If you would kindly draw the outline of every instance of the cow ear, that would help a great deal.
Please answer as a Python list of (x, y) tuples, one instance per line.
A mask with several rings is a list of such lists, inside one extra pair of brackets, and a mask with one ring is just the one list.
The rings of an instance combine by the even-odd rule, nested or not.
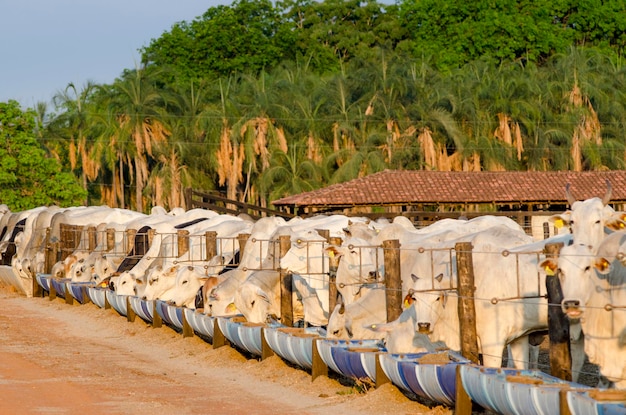
[(419, 279), (419, 277), (412, 273), (411, 276), (411, 278), (414, 283), (418, 281), (417, 280)]
[(226, 308), (226, 312), (230, 314), (233, 314), (238, 312), (238, 310), (235, 304), (234, 303), (230, 303)]
[(337, 248), (333, 246), (330, 246), (326, 248), (326, 250), (327, 252), (330, 257), (330, 258), (334, 258), (338, 253)]
[(607, 221), (605, 222), (605, 226), (613, 230), (622, 230), (626, 228), (626, 212), (616, 212), (611, 215)]
[(545, 272), (545, 274), (549, 276), (553, 276), (556, 275), (557, 266), (557, 262), (555, 260), (551, 259), (546, 259), (540, 263), (538, 268), (540, 272)]
[(605, 275), (609, 273), (611, 271), (612, 267), (611, 263), (605, 258), (601, 257), (596, 259), (594, 263), (594, 267), (600, 274)]
[(570, 219), (571, 211), (567, 211), (562, 214), (555, 215), (551, 216), (548, 218), (549, 222), (552, 222), (555, 227), (559, 229), (567, 225), (569, 225), (570, 221)]

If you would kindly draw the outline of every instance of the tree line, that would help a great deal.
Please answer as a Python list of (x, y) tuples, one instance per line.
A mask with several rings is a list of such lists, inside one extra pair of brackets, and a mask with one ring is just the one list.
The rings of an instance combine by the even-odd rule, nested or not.
[[(55, 203), (99, 203), (145, 211), (156, 204), (169, 208), (184, 205), (183, 188), (218, 191), (240, 201), (265, 206), (282, 197), (349, 180), (386, 169), (419, 169), (453, 171), (576, 170), (623, 169), (625, 164), (626, 72), (621, 58), (626, 40), (626, 4), (617, 1), (465, 2), (446, 0), (399, 1), (390, 6), (371, 1), (261, 1), (237, 0), (230, 6), (213, 7), (192, 22), (180, 22), (142, 49), (142, 66), (126, 70), (111, 84), (68, 85), (54, 97), (51, 109), (42, 104), (19, 115), (32, 120), (29, 134), (60, 172), (73, 172), (75, 183), (64, 185), (66, 200), (56, 195)], [(0, 128), (8, 138), (7, 121)], [(11, 102), (0, 106), (0, 110), (12, 108)]]

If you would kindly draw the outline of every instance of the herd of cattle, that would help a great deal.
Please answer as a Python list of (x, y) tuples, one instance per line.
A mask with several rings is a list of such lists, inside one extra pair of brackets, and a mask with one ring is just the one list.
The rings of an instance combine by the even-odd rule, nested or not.
[[(106, 207), (43, 207), (13, 213), (4, 205), (0, 221), (2, 264), (12, 267), (16, 288), (31, 297), (36, 274), (46, 273), (73, 281), (105, 285), (119, 294), (168, 301), (180, 307), (195, 308), (213, 316), (243, 315), (249, 323), (281, 322), (281, 275), (288, 271), (292, 282), (294, 321), (310, 326), (324, 326), (327, 338), (350, 339), (383, 339), (390, 353), (418, 353), (442, 344), (455, 351), (461, 348), (458, 309), (456, 246), (460, 242), (471, 242), (478, 344), (484, 366), (501, 367), (503, 352), (508, 349), (509, 363), (524, 369), (536, 363), (538, 346), (531, 335), (548, 329), (548, 307), (545, 284), (546, 275), (558, 272), (563, 292), (562, 309), (570, 319), (573, 381), (578, 377), (586, 356), (616, 388), (626, 389), (626, 236), (624, 214), (610, 207), (610, 186), (605, 197), (576, 201), (566, 189), (571, 210), (549, 217), (554, 226), (570, 230), (547, 239), (535, 240), (517, 222), (502, 216), (485, 215), (469, 220), (444, 219), (419, 229), (401, 215), (390, 221), (335, 215), (288, 219), (269, 217), (254, 220), (244, 214), (236, 216), (200, 209), (166, 211), (157, 207), (149, 214)], [(388, 319), (383, 242), (399, 241), (399, 252), (402, 307), (396, 320)], [(70, 224), (76, 232), (70, 251), (47, 261), (52, 244), (68, 237), (62, 230)], [(564, 243), (557, 258), (547, 257), (543, 250), (548, 243)], [(291, 245), (281, 249), (280, 242), (287, 238)], [(185, 250), (180, 249), (181, 234), (186, 240)]]

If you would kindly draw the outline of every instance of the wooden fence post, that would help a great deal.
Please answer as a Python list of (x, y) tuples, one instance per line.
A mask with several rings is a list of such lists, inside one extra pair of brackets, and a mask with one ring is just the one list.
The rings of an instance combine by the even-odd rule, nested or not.
[(115, 247), (115, 229), (113, 228), (107, 228), (106, 231), (106, 251), (108, 252), (114, 249)]
[(217, 255), (217, 249), (216, 245), (217, 233), (216, 231), (206, 231), (205, 233), (206, 257), (205, 255), (206, 260), (209, 260)]
[(127, 296), (126, 299), (127, 315), (126, 313), (127, 321), (130, 322), (134, 322), (136, 318), (136, 314), (131, 304), (130, 296)]
[(314, 381), (317, 377), (322, 376), (328, 376), (328, 368), (321, 357), (317, 345), (317, 338), (312, 339), (312, 381)]
[(212, 349), (216, 349), (223, 346), (230, 345), (230, 343), (221, 330), (219, 326), (218, 319), (216, 316), (215, 318), (213, 318), (214, 329), (212, 343)]
[(127, 229), (126, 232), (126, 253), (128, 254), (133, 251), (134, 247), (134, 241), (137, 230), (133, 229)]
[(266, 339), (265, 332), (262, 328), (261, 330), (261, 360), (265, 360), (265, 359), (274, 355), (274, 352), (269, 345)]
[(56, 258), (53, 257), (53, 252), (51, 238), (51, 232), (50, 228), (47, 228), (45, 233), (44, 250), (45, 248), (44, 254), (45, 252), (44, 259), (44, 274), (50, 274), (53, 265)]
[(179, 229), (177, 232), (177, 249), (178, 247), (177, 257), (179, 257), (189, 251), (189, 230)]
[[(455, 244), (457, 268), (458, 304), (461, 352), (463, 356), (475, 364), (479, 364), (479, 357), (476, 326), (476, 319), (474, 299), (475, 288), (472, 255), (472, 245), (468, 241)], [(456, 375), (456, 388), (455, 413), (459, 415), (470, 415), (472, 412), (472, 402), (463, 385), (460, 373), (460, 365), (458, 365)]]
[[(570, 347), (569, 320), (563, 312), (561, 306), (563, 297), (557, 269), (556, 275), (546, 275), (546, 282), (548, 309), (548, 326), (550, 345), (549, 353), (550, 357), (550, 370), (552, 375), (561, 379), (569, 381), (572, 381)], [(544, 251), (548, 258), (557, 258), (564, 243), (551, 243), (546, 245)]]
[[(333, 312), (336, 306), (338, 299), (339, 294), (337, 289), (336, 280), (337, 270), (339, 262), (338, 258), (334, 256), (329, 256), (329, 316)], [(336, 246), (341, 246), (342, 242), (342, 239), (338, 237), (331, 237), (328, 244)]]
[(472, 245), (468, 242), (461, 242), (455, 244), (458, 279), (458, 308), (461, 339), (461, 352), (464, 357), (477, 364), (479, 363), (479, 357), (476, 326), (476, 317), (474, 299), (475, 288), (472, 253)]
[(95, 250), (97, 246), (97, 228), (92, 226), (87, 228), (88, 244), (89, 253)]
[(387, 315), (387, 323), (396, 320), (400, 315), (402, 311), (402, 284), (401, 277), (400, 254), (400, 245), (399, 240), (387, 240), (383, 242), (385, 277), (385, 287)]
[(182, 330), (183, 338), (192, 337), (194, 337), (195, 334), (193, 329), (189, 323), (187, 319), (186, 314), (183, 309), (182, 314), (182, 326), (183, 324)]
[(152, 302), (153, 307), (152, 312), (152, 327), (154, 328), (158, 328), (162, 327), (163, 323), (162, 318), (159, 314), (157, 310), (157, 305), (156, 300)]
[[(294, 320), (293, 311), (293, 286), (292, 282), (293, 278), (291, 273), (286, 271), (287, 270), (280, 269), (280, 279), (281, 283), (280, 287), (281, 291), (281, 323), (288, 327), (293, 327)], [(291, 235), (281, 235), (279, 238), (279, 258), (282, 258), (289, 250), (291, 246)]]
[(240, 258), (243, 258), (244, 253), (246, 244), (247, 241), (251, 234), (243, 233), (238, 235), (237, 237), (239, 245), (239, 250)]

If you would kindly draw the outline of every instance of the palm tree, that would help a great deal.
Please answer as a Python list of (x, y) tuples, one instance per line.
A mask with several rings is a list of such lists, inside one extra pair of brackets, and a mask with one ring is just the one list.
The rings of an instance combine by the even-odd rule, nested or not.
[(165, 144), (171, 133), (165, 122), (164, 111), (167, 96), (166, 92), (157, 88), (147, 72), (143, 69), (137, 69), (125, 72), (123, 76), (115, 81), (111, 87), (110, 105), (116, 116), (119, 140), (120, 162), (135, 169), (129, 172), (135, 186), (135, 207), (137, 211), (144, 211), (143, 194), (144, 188), (149, 178), (149, 171), (153, 160), (153, 145), (158, 143)]
[(312, 160), (307, 158), (302, 150), (305, 148), (304, 142), (299, 145), (292, 145), (289, 149), (287, 153), (279, 150), (272, 153), (270, 163), (270, 167), (261, 174), (259, 182), (259, 186), (263, 194), (267, 195), (270, 202), (279, 198), (316, 189), (321, 181), (321, 167)]
[[(65, 89), (53, 96), (53, 103), (56, 109), (62, 111), (55, 121), (57, 132), (62, 125), (62, 134), (69, 142), (69, 159), (72, 170), (79, 170), (84, 190), (88, 193), (88, 181), (96, 180), (100, 167), (92, 155), (93, 147), (87, 137), (90, 124), (91, 113), (89, 107), (89, 100), (97, 87), (95, 83), (88, 81), (79, 92), (73, 83), (69, 83)], [(86, 206), (89, 202), (88, 196), (84, 202)]]

